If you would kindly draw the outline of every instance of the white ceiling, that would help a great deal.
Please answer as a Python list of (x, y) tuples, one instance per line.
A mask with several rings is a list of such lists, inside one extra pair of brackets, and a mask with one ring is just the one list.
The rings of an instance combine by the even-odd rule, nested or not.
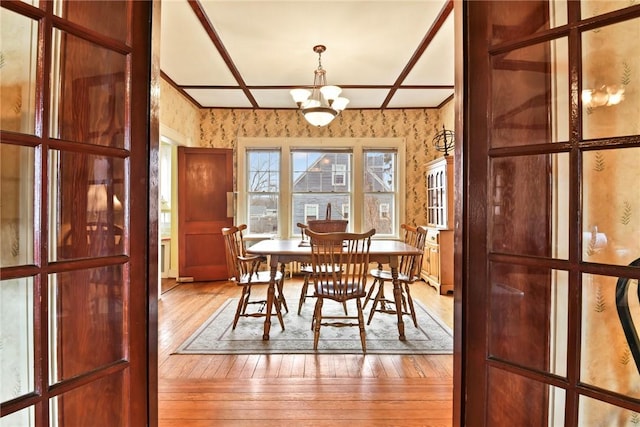
[(384, 108), (418, 108), (437, 107), (453, 95), (454, 75), (453, 13), (451, 0), (381, 1), (316, 1), (304, 0), (274, 1), (162, 0), (161, 45), (160, 59), (161, 70), (170, 81), (201, 107), (279, 109), (296, 107), (289, 94), (291, 88), (312, 85), (314, 72), (318, 65), (318, 55), (313, 52), (313, 46), (321, 44), (328, 48), (321, 58), (328, 84), (341, 86), (350, 103), (347, 108), (379, 109)]

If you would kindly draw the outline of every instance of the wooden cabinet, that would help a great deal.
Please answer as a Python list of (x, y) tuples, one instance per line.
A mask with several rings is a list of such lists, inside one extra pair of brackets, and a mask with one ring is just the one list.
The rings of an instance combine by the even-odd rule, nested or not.
[(427, 204), (427, 227), (428, 231), (421, 271), (422, 280), (437, 288), (442, 295), (453, 290), (453, 184), (453, 156), (446, 156), (427, 163), (426, 180)]

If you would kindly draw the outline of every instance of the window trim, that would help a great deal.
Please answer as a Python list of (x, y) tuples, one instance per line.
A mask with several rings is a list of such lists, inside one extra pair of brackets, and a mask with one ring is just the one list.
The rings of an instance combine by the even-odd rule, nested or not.
[[(399, 227), (405, 220), (406, 194), (406, 180), (405, 139), (400, 137), (394, 138), (279, 138), (257, 137), (239, 137), (237, 141), (236, 160), (237, 168), (236, 183), (237, 195), (235, 217), (237, 224), (247, 223), (247, 209), (246, 154), (249, 149), (279, 150), (281, 162), (280, 179), (280, 195), (278, 205), (278, 229), (280, 238), (287, 238), (294, 237), (290, 229), (292, 184), (290, 177), (291, 171), (291, 151), (298, 149), (342, 149), (351, 151), (353, 158), (353, 174), (354, 178), (350, 201), (351, 206), (364, 206), (363, 176), (364, 172), (363, 155), (366, 150), (396, 150), (397, 188), (395, 189), (397, 196), (397, 202), (393, 208), (397, 223), (394, 227), (396, 235), (386, 235), (382, 238), (399, 238)], [(367, 231), (361, 229), (364, 222), (364, 213), (354, 212), (350, 222), (350, 230), (358, 232)], [(265, 235), (248, 235), (249, 239), (265, 239)]]

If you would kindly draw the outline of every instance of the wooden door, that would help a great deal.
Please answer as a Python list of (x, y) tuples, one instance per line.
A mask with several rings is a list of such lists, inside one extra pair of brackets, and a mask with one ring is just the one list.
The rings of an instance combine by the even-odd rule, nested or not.
[(233, 225), (233, 207), (228, 204), (232, 202), (233, 176), (232, 150), (228, 149), (194, 148), (178, 147), (178, 207), (179, 261), (179, 277), (183, 280), (203, 281), (228, 279), (224, 245), (221, 229)]
[[(91, 2), (65, 1), (57, 2), (2, 2), (1, 24), (12, 39), (3, 41), (3, 53), (12, 52), (10, 58), (3, 56), (1, 105), (12, 105), (12, 110), (2, 108), (0, 141), (2, 178), (0, 317), (2, 344), (2, 388), (1, 424), (21, 426), (133, 426), (154, 425), (157, 386), (153, 368), (157, 346), (154, 317), (157, 291), (157, 264), (151, 254), (157, 245), (154, 210), (149, 211), (149, 161), (153, 137), (150, 133), (151, 2), (127, 1)], [(20, 87), (18, 92), (5, 92), (4, 86), (8, 81)], [(6, 240), (6, 230), (14, 231)]]
[(637, 238), (627, 237), (640, 231), (640, 219), (623, 214), (640, 207), (637, 191), (624, 184), (638, 175), (636, 163), (640, 160), (640, 129), (622, 118), (637, 117), (640, 99), (618, 96), (632, 90), (629, 67), (640, 66), (640, 58), (628, 45), (640, 35), (640, 7), (605, 2), (489, 1), (456, 3), (456, 21), (465, 45), (455, 88), (460, 111), (456, 135), (463, 135), (456, 146), (456, 185), (466, 197), (457, 197), (456, 222), (463, 226), (456, 231), (456, 299), (461, 308), (456, 312), (455, 395), (455, 424), (481, 426), (539, 426), (624, 425), (638, 421), (638, 389), (630, 384), (640, 384), (640, 363), (631, 362), (636, 341), (625, 338), (628, 327), (617, 314), (639, 306), (635, 295), (617, 299), (618, 278), (640, 278), (640, 268), (629, 264), (640, 254)]

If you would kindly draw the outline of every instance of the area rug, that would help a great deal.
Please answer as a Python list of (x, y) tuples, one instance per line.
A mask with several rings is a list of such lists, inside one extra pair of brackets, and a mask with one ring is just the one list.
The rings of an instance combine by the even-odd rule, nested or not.
[[(264, 318), (240, 318), (236, 330), (232, 329), (233, 316), (238, 302), (238, 299), (229, 299), (202, 324), (178, 349), (175, 354), (316, 354), (320, 353), (355, 354), (362, 353), (358, 327), (322, 327), (317, 351), (313, 351), (313, 333), (310, 328), (315, 299), (306, 303), (300, 315), (296, 313), (297, 307), (290, 307), (290, 313), (283, 313), (285, 331), (281, 329), (277, 317), (273, 316), (269, 341), (262, 340)], [(423, 304), (414, 300), (418, 323), (417, 329), (409, 316), (405, 316), (405, 329), (406, 341), (398, 340), (397, 316), (383, 313), (375, 313), (371, 323), (365, 327), (368, 354), (451, 354), (453, 347), (452, 331), (435, 316), (431, 314)], [(342, 305), (325, 300), (324, 309), (326, 314), (331, 309), (343, 314)], [(350, 314), (356, 312), (355, 301), (350, 301), (353, 305), (347, 306)], [(365, 309), (365, 323), (369, 313), (370, 303)]]

